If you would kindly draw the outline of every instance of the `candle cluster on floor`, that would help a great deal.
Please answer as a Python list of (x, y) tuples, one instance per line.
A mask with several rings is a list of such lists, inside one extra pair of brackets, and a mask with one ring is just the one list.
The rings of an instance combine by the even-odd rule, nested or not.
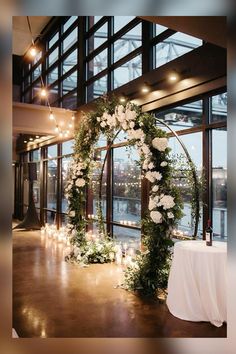
[[(111, 252), (109, 255), (111, 260), (116, 264), (120, 266), (126, 267), (135, 265), (135, 248), (130, 246), (127, 242), (122, 242), (124, 243), (118, 242), (115, 247), (115, 252)], [(46, 237), (57, 243), (61, 244), (69, 253), (73, 247), (70, 242), (70, 238), (68, 236), (66, 232), (66, 228), (64, 227), (57, 229), (56, 225), (46, 223), (44, 227), (41, 228), (41, 236)], [(105, 236), (102, 234), (95, 233), (91, 230), (86, 233), (86, 239), (93, 242), (97, 242)], [(91, 217), (95, 217), (92, 214)]]
[(67, 235), (65, 227), (60, 227), (62, 228), (57, 229), (56, 225), (53, 224), (51, 225), (47, 223), (44, 225), (46, 226), (41, 228), (41, 235), (44, 236), (44, 235), (48, 237), (57, 242), (62, 243), (66, 246), (70, 246), (70, 240), (68, 236)]

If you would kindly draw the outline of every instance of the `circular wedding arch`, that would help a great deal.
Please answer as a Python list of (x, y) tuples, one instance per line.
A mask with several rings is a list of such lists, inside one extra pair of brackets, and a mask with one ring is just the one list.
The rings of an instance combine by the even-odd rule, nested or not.
[[(193, 193), (195, 201), (196, 201), (195, 206), (194, 232), (192, 236), (193, 240), (197, 238), (198, 228), (200, 216), (200, 212), (199, 191), (198, 184), (199, 184), (195, 166), (187, 149), (185, 145), (176, 132), (167, 124), (161, 120), (156, 117), (155, 118), (156, 122), (157, 122), (165, 126), (175, 137), (183, 149), (184, 152), (189, 165), (194, 183), (193, 185), (194, 189)], [(102, 197), (102, 182), (104, 169), (107, 157), (108, 151), (111, 147), (112, 146), (114, 141), (122, 130), (119, 130), (116, 134), (113, 139), (108, 145), (106, 153), (104, 159), (100, 175), (99, 182), (99, 199), (100, 209), (102, 213), (101, 203)]]
[(129, 290), (135, 290), (147, 294), (155, 294), (157, 289), (165, 289), (167, 285), (168, 274), (170, 263), (171, 249), (173, 245), (172, 232), (178, 221), (182, 216), (182, 203), (179, 190), (172, 182), (174, 168), (169, 154), (171, 150), (168, 146), (167, 133), (155, 124), (158, 122), (166, 126), (176, 138), (184, 150), (191, 171), (194, 188), (195, 212), (194, 239), (197, 235), (199, 215), (199, 198), (198, 179), (195, 167), (185, 146), (179, 137), (168, 125), (149, 113), (143, 113), (139, 107), (129, 102), (125, 104), (119, 104), (116, 98), (109, 99), (105, 98), (99, 99), (96, 110), (84, 116), (78, 131), (75, 137), (74, 158), (69, 174), (69, 178), (66, 190), (69, 204), (69, 219), (68, 232), (71, 238), (71, 243), (74, 247), (67, 259), (79, 262), (93, 263), (94, 261), (102, 263), (111, 261), (111, 250), (114, 250), (112, 241), (105, 231), (101, 205), (102, 183), (103, 172), (107, 156), (107, 152), (104, 159), (99, 180), (98, 223), (101, 238), (92, 241), (87, 239), (86, 230), (87, 222), (84, 211), (86, 187), (89, 183), (94, 162), (94, 155), (95, 145), (101, 133), (107, 136), (109, 143), (107, 147), (107, 151), (111, 148), (114, 140), (122, 130), (126, 132), (129, 146), (136, 146), (140, 157), (140, 165), (143, 177), (149, 179), (151, 187), (149, 199), (149, 209), (142, 221), (143, 238), (142, 238), (144, 249), (136, 252), (135, 261), (126, 269), (124, 287)]

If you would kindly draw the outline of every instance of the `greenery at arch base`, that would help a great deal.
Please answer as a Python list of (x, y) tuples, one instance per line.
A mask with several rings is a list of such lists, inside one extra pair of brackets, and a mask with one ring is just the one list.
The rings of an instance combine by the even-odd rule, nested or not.
[(148, 295), (154, 295), (158, 289), (165, 289), (167, 284), (171, 252), (173, 244), (171, 237), (173, 228), (175, 228), (178, 221), (183, 215), (182, 211), (183, 205), (178, 188), (173, 183), (174, 168), (170, 155), (170, 150), (166, 132), (156, 126), (154, 115), (147, 113), (142, 113), (139, 107), (131, 103), (119, 104), (116, 98), (109, 99), (103, 96), (98, 102), (96, 110), (85, 115), (75, 135), (74, 156), (69, 170), (68, 183), (66, 189), (69, 207), (69, 223), (67, 227), (73, 249), (66, 258), (67, 261), (77, 262), (81, 264), (111, 262), (114, 258), (116, 247), (115, 243), (104, 231), (104, 223), (101, 208), (97, 210), (99, 237), (95, 239), (91, 239), (86, 231), (87, 222), (85, 213), (86, 191), (91, 179), (92, 172), (96, 165), (94, 159), (95, 145), (99, 138), (100, 134), (104, 134), (111, 142), (119, 130), (125, 131), (127, 135), (127, 141), (130, 146), (135, 146), (140, 157), (139, 163), (141, 168), (142, 178), (147, 178), (151, 185), (148, 210), (145, 217), (141, 221), (143, 229), (142, 241), (143, 245), (142, 250), (138, 251), (131, 265), (125, 270), (123, 287), (129, 290), (136, 291)]

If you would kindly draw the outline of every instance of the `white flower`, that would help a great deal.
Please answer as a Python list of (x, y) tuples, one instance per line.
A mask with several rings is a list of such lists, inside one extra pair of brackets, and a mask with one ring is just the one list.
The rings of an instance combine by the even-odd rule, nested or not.
[(145, 175), (145, 176), (149, 181), (153, 183), (155, 180), (155, 179), (152, 172), (150, 171), (148, 171)]
[(135, 125), (135, 124), (132, 120), (129, 125), (130, 129), (133, 129)]
[(161, 162), (160, 166), (163, 167), (167, 166), (169, 164), (165, 161), (164, 161), (162, 162)]
[(134, 139), (138, 140), (145, 139), (145, 135), (141, 129), (133, 130), (135, 129), (131, 129), (129, 130), (128, 131), (128, 139), (130, 140)]
[(163, 206), (163, 209), (166, 210), (171, 208), (174, 207), (175, 204), (174, 199), (172, 196), (168, 195), (163, 195), (165, 196), (161, 196), (160, 201), (158, 204), (158, 206)]
[(127, 109), (125, 113), (126, 120), (131, 121), (129, 120), (134, 120), (136, 117), (136, 112), (129, 109)]
[(123, 123), (125, 120), (125, 113), (122, 113), (118, 115), (117, 118), (120, 123)]
[(156, 180), (161, 180), (162, 176), (161, 173), (154, 171), (156, 172), (152, 172)]
[(148, 169), (149, 161), (148, 159), (145, 159), (142, 166), (143, 169), (146, 170)]
[(159, 180), (163, 177), (162, 176), (159, 172), (155, 171), (151, 172), (152, 171), (148, 171), (145, 175), (145, 176), (149, 181), (153, 183), (154, 182), (156, 181), (154, 180)]
[(99, 117), (97, 117), (97, 121), (100, 122), (101, 120), (101, 118)]
[(151, 219), (155, 222), (154, 223), (158, 224), (162, 222), (162, 214), (158, 211), (151, 211), (150, 215)]
[(154, 168), (154, 166), (153, 162), (150, 162), (148, 165), (148, 169), (150, 169), (150, 170)]
[(72, 210), (67, 214), (71, 217), (75, 217), (75, 211)]
[(152, 187), (152, 192), (157, 192), (159, 188), (159, 187), (160, 186), (156, 185)]
[(156, 149), (160, 151), (165, 151), (165, 149), (166, 149), (168, 145), (168, 141), (167, 138), (154, 138), (152, 141), (152, 146)]
[(148, 146), (145, 144), (143, 144), (141, 148), (143, 152), (145, 155), (149, 155), (150, 154), (150, 150)]
[(78, 178), (75, 183), (77, 187), (83, 187), (85, 184), (85, 180), (82, 178)]
[(168, 218), (170, 219), (174, 218), (174, 214), (172, 212), (168, 212), (167, 215)]
[(104, 121), (103, 120), (100, 124), (100, 126), (104, 128), (106, 126), (106, 122)]
[(127, 130), (128, 126), (127, 122), (125, 120), (121, 125), (123, 129), (123, 130)]
[(156, 205), (155, 201), (151, 198), (150, 197), (149, 202), (148, 208), (150, 211), (153, 210), (156, 206)]

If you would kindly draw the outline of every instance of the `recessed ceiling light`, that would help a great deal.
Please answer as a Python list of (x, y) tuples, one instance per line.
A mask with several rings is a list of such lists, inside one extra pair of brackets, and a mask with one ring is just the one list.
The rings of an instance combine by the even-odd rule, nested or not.
[(28, 139), (31, 141), (34, 139), (31, 137)]
[(177, 72), (174, 71), (170, 73), (169, 76), (169, 81), (174, 82), (178, 80), (179, 76)]
[(27, 143), (26, 139), (25, 141), (24, 139), (24, 143)]
[(40, 138), (39, 137), (39, 135), (36, 135), (36, 139)]
[(123, 96), (121, 96), (119, 100), (121, 102), (119, 103), (123, 103), (126, 102), (126, 98), (123, 94)]
[(150, 90), (150, 89), (149, 85), (145, 83), (142, 87), (141, 91), (144, 93), (148, 93)]

